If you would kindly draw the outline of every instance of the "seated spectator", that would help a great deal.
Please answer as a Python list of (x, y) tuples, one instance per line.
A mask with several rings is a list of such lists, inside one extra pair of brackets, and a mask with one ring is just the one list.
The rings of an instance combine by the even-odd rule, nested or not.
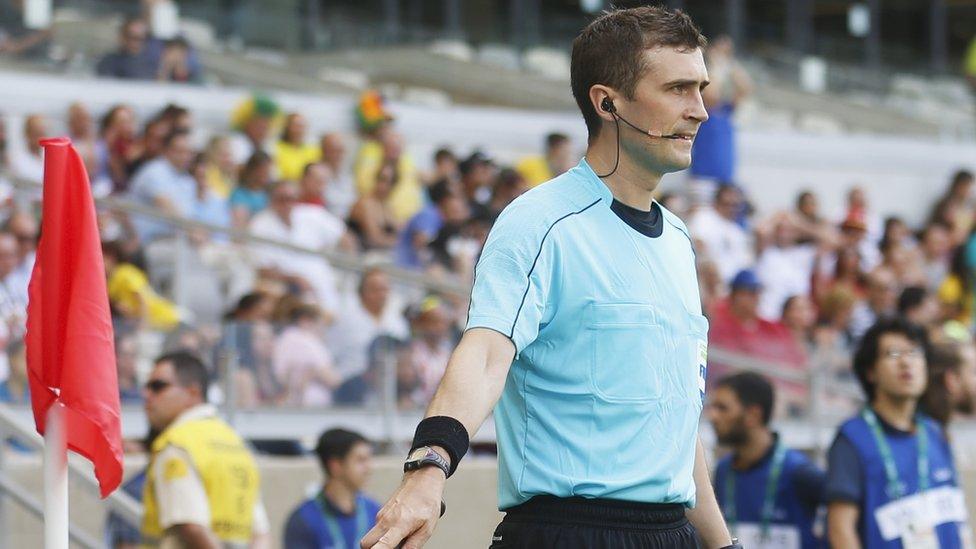
[[(819, 302), (828, 292), (837, 287), (844, 286), (858, 298), (867, 294), (867, 276), (861, 268), (861, 261), (859, 252), (855, 248), (843, 247), (832, 253), (820, 248), (816, 254), (812, 288), (814, 300)], [(832, 262), (832, 272), (827, 275), (825, 265)]]
[(114, 242), (105, 242), (101, 248), (107, 277), (107, 291), (113, 314), (140, 325), (147, 325), (152, 329), (169, 331), (177, 327), (181, 320), (181, 314), (173, 303), (157, 294), (150, 285), (146, 274), (134, 265), (126, 261), (119, 244)]
[(132, 153), (135, 158), (127, 168), (132, 175), (148, 162), (161, 156), (164, 149), (164, 143), (168, 135), (178, 131), (190, 135), (188, 130), (175, 130), (171, 119), (163, 117), (158, 113), (145, 123), (142, 134), (135, 142)]
[(119, 391), (121, 404), (140, 404), (143, 400), (142, 389), (138, 377), (138, 341), (135, 334), (127, 334), (117, 338), (115, 344)]
[(236, 228), (245, 228), (253, 216), (266, 209), (268, 205), (268, 188), (271, 183), (271, 176), (273, 164), (270, 156), (263, 152), (257, 150), (247, 161), (242, 168), (240, 174), (240, 183), (230, 194), (229, 202), (232, 212), (233, 223)]
[(428, 185), (441, 180), (447, 180), (453, 182), (457, 182), (460, 180), (459, 161), (456, 155), (448, 148), (439, 148), (434, 155), (434, 171), (429, 176), (427, 180)]
[(742, 206), (741, 194), (735, 186), (727, 185), (719, 188), (715, 194), (713, 206), (698, 210), (692, 217), (688, 225), (691, 235), (703, 245), (697, 252), (705, 254), (713, 260), (718, 267), (724, 282), (729, 283), (738, 272), (751, 266), (754, 260), (751, 235), (736, 221)]
[(415, 406), (424, 406), (429, 403), (445, 371), (455, 343), (452, 339), (450, 317), (445, 303), (438, 296), (428, 296), (418, 304), (412, 314), (411, 326), (413, 338), (410, 343), (410, 353), (412, 368), (418, 375), (421, 389), (413, 395)]
[(211, 138), (205, 150), (206, 159), (205, 165), (207, 184), (213, 194), (223, 199), (228, 199), (237, 182), (237, 167), (233, 159), (229, 140), (226, 136), (218, 135)]
[[(128, 193), (132, 200), (139, 204), (156, 209), (166, 214), (186, 218), (192, 215), (197, 193), (197, 183), (188, 171), (193, 155), (188, 134), (176, 130), (164, 138), (162, 156), (146, 163), (133, 177)], [(135, 216), (133, 222), (140, 239), (144, 244), (148, 244), (159, 238), (170, 237), (176, 233), (172, 225), (146, 217)]]
[[(105, 529), (106, 535), (106, 542), (108, 549), (139, 549), (142, 542), (142, 536), (139, 524), (132, 524), (115, 511), (109, 511), (106, 521)], [(121, 488), (124, 492), (138, 502), (143, 501), (143, 493), (146, 477), (146, 469), (142, 469), (123, 484)], [(151, 438), (142, 444), (147, 449), (151, 444)]]
[(480, 151), (475, 151), (459, 165), (461, 176), (461, 189), (472, 217), (482, 217), (489, 214), (488, 206), (493, 193), (492, 185), (494, 184), (497, 173), (497, 168), (493, 160)]
[(235, 164), (242, 165), (257, 152), (262, 152), (270, 157), (274, 149), (270, 142), (273, 130), (277, 123), (280, 116), (279, 106), (271, 98), (261, 95), (255, 95), (241, 103), (232, 114), (232, 126), (236, 132), (231, 136), (231, 149)]
[(898, 316), (902, 317), (911, 322), (926, 329), (930, 341), (938, 342), (943, 339), (940, 329), (941, 312), (937, 297), (922, 286), (910, 286), (903, 289), (898, 299), (896, 312)]
[[(795, 373), (805, 373), (805, 350), (797, 344), (789, 330), (778, 322), (768, 321), (760, 318), (758, 308), (761, 285), (754, 271), (743, 270), (732, 279), (730, 298), (715, 305), (710, 317), (709, 343), (722, 350), (741, 354), (743, 358), (764, 360)], [(777, 379), (775, 385), (782, 390), (785, 409), (791, 416), (799, 413), (806, 404), (806, 383)], [(709, 378), (716, 379), (729, 373), (730, 365), (710, 361)]]
[(501, 212), (506, 207), (516, 198), (526, 191), (528, 187), (525, 179), (519, 172), (507, 168), (500, 171), (492, 187), (492, 197), (488, 205), (488, 214), (493, 223)]
[(17, 266), (14, 271), (15, 277), (9, 281), (14, 283), (26, 294), (28, 284), (31, 277), (36, 256), (36, 250), (39, 234), (38, 221), (30, 213), (22, 212), (15, 212), (7, 221), (6, 229), (18, 242), (17, 261)]
[(376, 139), (364, 142), (360, 149), (355, 166), (355, 174), (357, 190), (361, 196), (370, 192), (375, 182), (378, 171), (386, 164), (394, 164), (396, 178), (388, 200), (397, 224), (405, 223), (424, 206), (423, 191), (415, 163), (410, 155), (404, 151), (403, 137), (388, 125), (384, 125), (375, 134)]
[(364, 272), (355, 295), (343, 300), (342, 312), (328, 331), (327, 340), (336, 360), (337, 369), (344, 383), (364, 374), (368, 366), (368, 355), (371, 344), (380, 336), (388, 336), (405, 340), (409, 335), (409, 329), (398, 302), (390, 297), (390, 283), (388, 275), (381, 270), (374, 268)]
[(158, 77), (158, 67), (157, 60), (147, 46), (149, 29), (145, 21), (140, 18), (129, 18), (124, 21), (119, 30), (117, 50), (102, 57), (97, 64), (96, 71), (99, 76), (123, 79), (154, 80)]
[(279, 141), (275, 144), (274, 155), (279, 178), (297, 181), (301, 178), (308, 164), (319, 161), (321, 155), (321, 149), (313, 144), (309, 144), (306, 140), (307, 130), (307, 122), (304, 116), (298, 113), (290, 113), (285, 118), (284, 127)]
[(973, 310), (974, 290), (972, 286), (973, 272), (970, 267), (971, 261), (968, 246), (963, 245), (956, 248), (951, 259), (949, 273), (938, 289), (938, 297), (942, 307), (942, 317), (947, 320), (955, 320), (963, 326), (968, 328), (973, 325)]
[(346, 149), (344, 141), (341, 135), (336, 133), (329, 133), (322, 136), (320, 141), (321, 161), (329, 167), (332, 174), (332, 178), (325, 192), (325, 200), (327, 209), (336, 216), (345, 219), (358, 196), (352, 174), (345, 164)]
[(395, 179), (395, 167), (388, 163), (376, 173), (376, 181), (369, 193), (360, 197), (350, 211), (348, 223), (350, 231), (358, 237), (362, 250), (384, 250), (389, 249), (396, 245), (398, 238), (397, 227), (392, 210), (388, 201)]
[(900, 290), (896, 277), (890, 269), (878, 267), (868, 275), (867, 294), (866, 299), (858, 302), (853, 312), (851, 320), (851, 332), (856, 341), (876, 322), (882, 318), (894, 315), (896, 311), (897, 302)]
[(951, 178), (949, 187), (941, 198), (934, 204), (929, 219), (929, 223), (939, 223), (949, 228), (951, 238), (954, 245), (962, 244), (968, 237), (976, 214), (972, 205), (972, 194), (976, 176), (968, 170), (958, 170)]
[(284, 530), (283, 547), (296, 548), (355, 547), (376, 522), (376, 517), (381, 505), (368, 497), (362, 492), (372, 472), (372, 449), (369, 441), (360, 434), (342, 429), (331, 429), (321, 435), (315, 449), (325, 480), (324, 484), (315, 496), (306, 500), (289, 514)]
[(165, 82), (198, 83), (202, 82), (202, 77), (199, 64), (192, 61), (192, 50), (187, 40), (180, 35), (164, 42), (159, 57), (156, 79)]
[(303, 204), (325, 207), (325, 193), (332, 178), (332, 174), (330, 169), (326, 164), (319, 162), (313, 162), (306, 165), (302, 172), (299, 182), (300, 194), (299, 202)]
[(28, 28), (25, 24), (25, 14), (26, 0), (12, 0), (8, 2), (0, 3), (0, 56), (5, 56), (27, 58), (41, 58), (46, 57), (52, 36), (52, 28), (38, 29)]
[(400, 234), (395, 251), (395, 263), (401, 267), (420, 270), (431, 263), (431, 253), (428, 246), (436, 237), (445, 223), (461, 223), (470, 216), (462, 198), (453, 192), (449, 182), (445, 180), (432, 185), (429, 189), (430, 203), (410, 220)]
[(937, 291), (939, 287), (948, 274), (950, 261), (952, 256), (952, 248), (950, 235), (947, 227), (937, 223), (933, 223), (926, 226), (919, 235), (920, 249), (922, 256), (923, 269), (926, 277), (926, 287), (932, 291)]
[(82, 103), (77, 101), (70, 104), (67, 113), (67, 121), (68, 133), (73, 145), (83, 159), (88, 173), (94, 175), (97, 169), (97, 161), (95, 153), (95, 147), (96, 135), (93, 117), (87, 107)]
[(275, 402), (281, 395), (282, 389), (272, 371), (272, 363), (274, 336), (271, 318), (275, 304), (274, 298), (269, 294), (261, 292), (252, 292), (241, 297), (235, 308), (224, 317), (223, 341), (219, 345), (223, 348), (233, 348), (236, 352), (239, 367), (238, 372), (238, 403), (242, 406), (252, 405), (262, 401), (267, 402)]
[(545, 155), (531, 156), (524, 158), (517, 163), (515, 169), (525, 180), (530, 189), (557, 176), (569, 170), (576, 162), (572, 148), (572, 143), (567, 135), (560, 133), (549, 133), (545, 139)]
[(134, 112), (128, 105), (114, 105), (101, 119), (99, 137), (95, 145), (97, 169), (92, 178), (92, 185), (97, 188), (109, 188), (113, 194), (124, 192), (128, 189), (129, 175), (128, 167), (141, 151), (136, 148), (136, 125)]
[(880, 267), (890, 270), (894, 274), (896, 282), (900, 287), (925, 284), (925, 274), (923, 270), (923, 264), (919, 250), (904, 239), (883, 239), (880, 245), (882, 257)]
[[(297, 183), (288, 181), (279, 181), (270, 190), (270, 208), (254, 216), (249, 225), (250, 232), (255, 236), (271, 239), (314, 250), (354, 249), (354, 243), (343, 222), (321, 207), (299, 204)], [(254, 255), (261, 277), (283, 282), (315, 302), (332, 317), (336, 313), (339, 301), (335, 274), (330, 264), (322, 256), (283, 249), (275, 246), (256, 245)]]
[(817, 197), (812, 191), (804, 190), (798, 196), (795, 209), (792, 213), (791, 217), (800, 234), (799, 243), (804, 244), (813, 243), (819, 240), (828, 240), (835, 231), (830, 222), (820, 215)]
[[(208, 183), (207, 177), (205, 155), (199, 154), (193, 161), (189, 170), (196, 183), (196, 194), (190, 219), (226, 228), (231, 228), (231, 214), (228, 200), (220, 197), (212, 191)], [(225, 241), (227, 237), (223, 234), (213, 237), (219, 241)], [(206, 235), (201, 239), (208, 240)]]
[(791, 296), (810, 294), (816, 247), (812, 244), (798, 244), (798, 231), (788, 215), (778, 215), (773, 218), (769, 245), (763, 247), (756, 264), (755, 271), (759, 276), (763, 289), (760, 302), (760, 313), (765, 319), (775, 320), (780, 318), (785, 301)]
[(783, 305), (780, 323), (790, 331), (800, 349), (809, 350), (813, 342), (813, 335), (816, 322), (816, 311), (813, 304), (806, 295), (794, 295), (787, 298)]
[(26, 349), (22, 340), (13, 340), (7, 346), (5, 352), (7, 356), (10, 368), (9, 374), (5, 380), (0, 383), (0, 403), (19, 405), (27, 405), (31, 404), (26, 355)]
[(19, 260), (19, 247), (16, 238), (9, 232), (0, 232), (0, 321), (4, 326), (3, 333), (14, 340), (22, 337), (24, 332), (28, 299), (28, 290), (27, 283), (29, 279), (25, 279), (18, 270)]
[(835, 352), (839, 359), (838, 363), (848, 370), (850, 354), (855, 342), (850, 329), (851, 320), (854, 308), (857, 302), (857, 297), (848, 286), (839, 285), (828, 291), (819, 302), (819, 316), (818, 325), (815, 331), (815, 344), (819, 349), (828, 348)]
[[(43, 151), (39, 141), (48, 136), (48, 127), (46, 119), (40, 114), (31, 114), (26, 117), (23, 130), (24, 144), (24, 149), (13, 151), (10, 157), (10, 164), (12, 175), (33, 182), (42, 183), (44, 174)], [(40, 193), (31, 191), (31, 195), (40, 198)]]
[[(882, 220), (876, 213), (872, 211), (868, 203), (867, 194), (863, 187), (855, 185), (850, 188), (847, 195), (846, 210), (841, 218), (843, 223), (849, 220), (855, 220), (859, 227), (863, 227), (864, 237), (870, 246), (875, 247), (882, 237), (883, 227)], [(870, 265), (865, 268), (871, 270), (874, 265)]]
[(860, 269), (867, 273), (877, 267), (880, 261), (880, 251), (877, 245), (877, 240), (871, 238), (867, 221), (862, 214), (852, 213), (840, 224), (840, 235), (838, 247), (857, 250), (860, 258)]
[(285, 400), (288, 404), (302, 406), (329, 406), (332, 402), (332, 392), (341, 382), (341, 378), (336, 370), (332, 355), (320, 336), (321, 322), (321, 314), (316, 306), (302, 304), (297, 306), (291, 311), (289, 324), (275, 340), (272, 363), (275, 376), (284, 388)]

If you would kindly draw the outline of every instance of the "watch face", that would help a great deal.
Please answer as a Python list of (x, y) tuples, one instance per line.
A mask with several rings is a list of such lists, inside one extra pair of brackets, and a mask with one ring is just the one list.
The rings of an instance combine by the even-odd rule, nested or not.
[(428, 447), (422, 447), (416, 449), (408, 455), (407, 461), (417, 461), (423, 458), (427, 455)]

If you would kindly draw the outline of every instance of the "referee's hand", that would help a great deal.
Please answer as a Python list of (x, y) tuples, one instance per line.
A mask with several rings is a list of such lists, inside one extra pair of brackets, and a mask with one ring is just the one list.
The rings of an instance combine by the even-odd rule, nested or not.
[(400, 486), (377, 514), (377, 523), (364, 537), (359, 544), (362, 549), (421, 549), (432, 535), (441, 511), (441, 502), (446, 479), (443, 471), (436, 467), (425, 467), (418, 470), (405, 473)]

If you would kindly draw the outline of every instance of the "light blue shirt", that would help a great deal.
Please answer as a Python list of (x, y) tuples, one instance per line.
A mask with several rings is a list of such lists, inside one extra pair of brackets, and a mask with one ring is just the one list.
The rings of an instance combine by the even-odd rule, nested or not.
[[(177, 170), (165, 157), (159, 157), (146, 163), (134, 176), (130, 185), (129, 194), (134, 201), (146, 206), (155, 207), (155, 200), (160, 197), (167, 198), (173, 205), (178, 216), (188, 218), (192, 216), (196, 199), (196, 181), (188, 172)], [(141, 241), (147, 243), (155, 239), (175, 234), (175, 229), (169, 224), (145, 216), (133, 215), (133, 224)]]
[(517, 352), (494, 415), (499, 449), (499, 509), (507, 509), (536, 495), (571, 496), (694, 505), (695, 487), (692, 475), (704, 387), (707, 322), (702, 315), (692, 244), (682, 220), (661, 207), (665, 229), (654, 239), (631, 228), (611, 211), (612, 194), (584, 160), (568, 172), (525, 193), (504, 210), (491, 231), (476, 269), (467, 329), (482, 327), (500, 332), (513, 340)]

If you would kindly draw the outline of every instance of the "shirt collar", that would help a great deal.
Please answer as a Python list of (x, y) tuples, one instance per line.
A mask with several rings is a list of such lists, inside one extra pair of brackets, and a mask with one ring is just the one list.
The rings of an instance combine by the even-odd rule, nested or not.
[(772, 443), (764, 455), (758, 460), (752, 464), (742, 469), (737, 469), (733, 467), (733, 469), (739, 472), (749, 471), (763, 467), (771, 460), (779, 442), (779, 434), (773, 431), (772, 436)]
[(204, 403), (205, 404), (200, 404), (186, 410), (176, 417), (171, 426), (174, 426), (189, 421), (213, 417), (217, 415), (216, 409), (213, 405)]
[(584, 182), (587, 188), (604, 201), (609, 204), (612, 202), (613, 198), (611, 191), (595, 172), (584, 157), (580, 161), (571, 171), (575, 172)]

